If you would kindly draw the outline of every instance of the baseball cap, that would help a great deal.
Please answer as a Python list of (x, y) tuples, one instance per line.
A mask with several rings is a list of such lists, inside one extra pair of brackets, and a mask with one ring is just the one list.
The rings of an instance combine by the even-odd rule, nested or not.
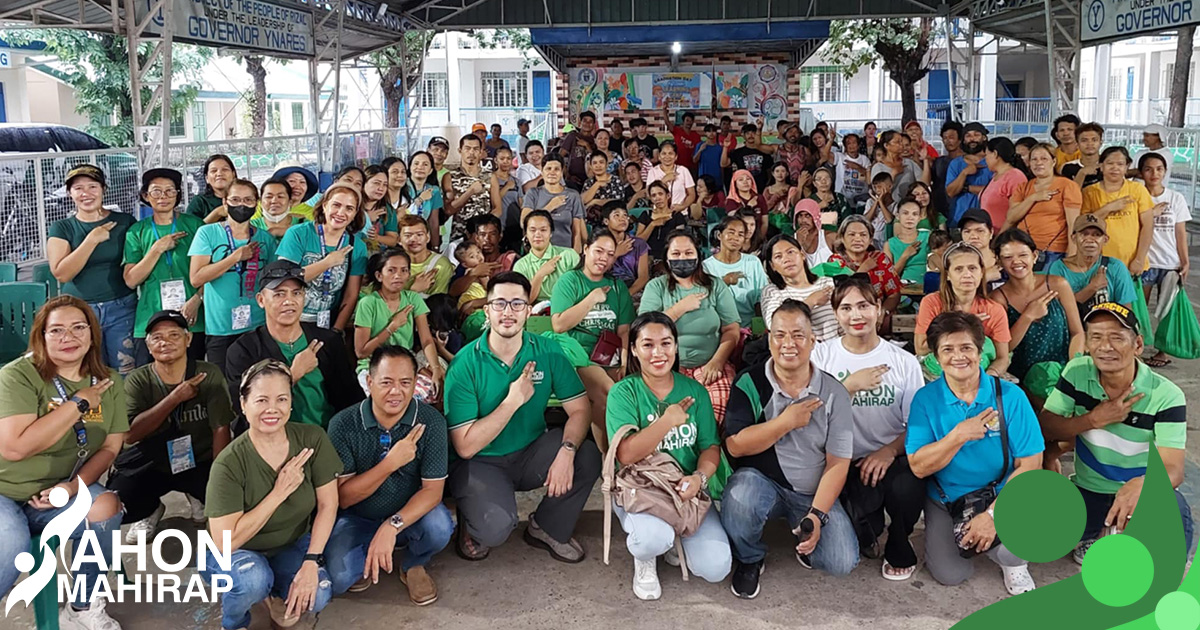
[(1161, 137), (1166, 135), (1168, 131), (1166, 127), (1160, 124), (1150, 124), (1144, 128), (1143, 133), (1148, 134), (1153, 134), (1158, 135)]
[(1072, 234), (1077, 233), (1087, 228), (1094, 228), (1100, 230), (1103, 234), (1107, 235), (1106, 222), (1098, 217), (1094, 214), (1082, 214), (1076, 218), (1073, 225)]
[(151, 181), (155, 179), (164, 178), (170, 180), (177, 190), (182, 189), (182, 174), (178, 171), (174, 169), (164, 168), (153, 168), (144, 172), (142, 176), (141, 189), (143, 195), (148, 189)]
[(473, 124), (471, 129), (473, 133), (477, 131), (486, 131), (487, 127), (481, 122), (476, 122), (478, 123)]
[(531, 120), (524, 118), (522, 118), (517, 121), (516, 125), (519, 126), (527, 124), (531, 124)]
[(150, 331), (158, 324), (164, 322), (170, 322), (175, 324), (184, 330), (189, 330), (189, 325), (187, 319), (179, 310), (161, 310), (150, 316), (145, 330)]
[(258, 292), (267, 289), (275, 289), (288, 280), (297, 280), (301, 285), (305, 284), (303, 268), (296, 263), (285, 260), (277, 260), (270, 263), (258, 274)]
[(964, 134), (968, 132), (975, 131), (980, 133), (984, 135), (988, 135), (989, 133), (986, 127), (982, 124), (978, 122), (970, 122), (965, 125), (963, 130)]
[(106, 177), (103, 171), (95, 165), (88, 164), (84, 164), (75, 167), (68, 172), (65, 181), (65, 186), (69, 189), (76, 178), (81, 177), (86, 177), (99, 183), (103, 187), (107, 187)]
[(969, 222), (985, 224), (990, 229), (994, 229), (992, 219), (989, 213), (980, 208), (970, 208), (963, 213), (958, 222), (960, 228)]
[(450, 144), (448, 140), (444, 137), (440, 136), (435, 136), (430, 139), (428, 146), (430, 148), (436, 145), (440, 145), (445, 147), (446, 149), (450, 149)]
[(1089, 322), (1099, 316), (1106, 314), (1115, 317), (1122, 326), (1130, 330), (1136, 334), (1140, 334), (1138, 322), (1136, 317), (1131, 310), (1120, 304), (1111, 302), (1105, 302), (1094, 305), (1083, 318), (1085, 323)]
[(920, 128), (921, 128), (921, 124), (915, 120), (911, 120), (903, 126), (903, 130), (907, 130), (909, 128), (914, 126)]

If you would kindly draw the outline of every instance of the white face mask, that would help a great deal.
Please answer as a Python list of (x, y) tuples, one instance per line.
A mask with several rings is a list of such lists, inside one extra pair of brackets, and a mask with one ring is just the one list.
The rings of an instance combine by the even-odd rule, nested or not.
[(287, 209), (285, 209), (277, 215), (273, 215), (267, 212), (264, 207), (262, 214), (266, 221), (270, 223), (277, 223), (281, 222), (288, 216), (289, 212)]

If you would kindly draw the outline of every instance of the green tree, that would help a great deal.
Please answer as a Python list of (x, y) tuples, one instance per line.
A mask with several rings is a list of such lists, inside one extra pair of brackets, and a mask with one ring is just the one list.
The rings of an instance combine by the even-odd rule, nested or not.
[(404, 86), (408, 87), (409, 93), (419, 93), (418, 86), (421, 76), (424, 58), (435, 35), (434, 31), (410, 30), (405, 32), (405, 43), (403, 47), (399, 44), (371, 53), (368, 58), (380, 76), (381, 88), (385, 101), (385, 118), (384, 123), (386, 128), (397, 128), (400, 124), (399, 116), (401, 102), (405, 99)]
[(533, 47), (529, 30), (524, 28), (502, 28), (500, 29), (484, 29), (474, 30), (469, 33), (470, 37), (478, 43), (480, 47), (486, 49), (509, 48), (521, 51), (524, 58), (524, 67), (528, 69), (538, 61), (531, 52)]
[(822, 52), (823, 57), (830, 62), (841, 66), (846, 77), (851, 79), (861, 68), (881, 65), (901, 90), (904, 121), (916, 119), (915, 85), (929, 73), (928, 53), (933, 27), (933, 18), (889, 18), (861, 20), (840, 20), (831, 22), (829, 38)]
[[(106, 34), (69, 29), (20, 29), (0, 32), (0, 38), (14, 45), (22, 45), (40, 41), (46, 43), (45, 53), (56, 56), (59, 62), (55, 67), (58, 76), (74, 89), (77, 104), (76, 112), (90, 119), (85, 131), (114, 146), (125, 147), (132, 145), (134, 139), (129, 54), (126, 38)], [(170, 105), (173, 117), (182, 115), (196, 99), (202, 84), (202, 70), (214, 54), (212, 49), (175, 43), (171, 51), (173, 72)], [(154, 44), (146, 43), (138, 48), (139, 59), (148, 59)], [(144, 87), (142, 93), (143, 102), (149, 102), (151, 90)], [(152, 80), (160, 76), (156, 68), (147, 73)], [(152, 116), (151, 123), (156, 123), (160, 117), (156, 111)]]

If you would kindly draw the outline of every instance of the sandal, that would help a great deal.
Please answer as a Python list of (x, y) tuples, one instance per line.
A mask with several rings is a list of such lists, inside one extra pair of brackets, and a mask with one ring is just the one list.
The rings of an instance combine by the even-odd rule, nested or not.
[(1171, 364), (1172, 360), (1161, 355), (1156, 355), (1142, 361), (1151, 368), (1161, 368)]
[(882, 565), (882, 577), (887, 580), (892, 581), (904, 581), (910, 579), (917, 569), (917, 564), (910, 567), (898, 568), (894, 567), (885, 559)]

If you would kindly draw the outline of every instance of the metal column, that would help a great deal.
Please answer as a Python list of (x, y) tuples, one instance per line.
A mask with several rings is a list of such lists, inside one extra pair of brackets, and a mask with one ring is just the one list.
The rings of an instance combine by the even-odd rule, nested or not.
[[(310, 97), (313, 114), (313, 130), (317, 137), (317, 158), (319, 171), (332, 172), (339, 166), (336, 160), (340, 108), (341, 40), (346, 9), (345, 0), (333, 0), (327, 6), (328, 12), (314, 23), (315, 41), (326, 43), (316, 50), (314, 56), (309, 62)], [(329, 65), (323, 74), (320, 66), (323, 62)], [(332, 76), (332, 87), (328, 86)]]
[[(168, 164), (168, 144), (171, 115), (171, 86), (172, 68), (171, 55), (173, 32), (171, 15), (173, 3), (166, 0), (155, 0), (140, 23), (136, 18), (139, 0), (125, 0), (125, 28), (129, 57), (134, 143), (138, 150), (143, 169)], [(162, 25), (154, 46), (149, 55), (143, 61), (139, 55), (139, 50), (148, 26), (160, 16)], [(143, 100), (142, 88), (152, 89), (148, 100)], [(160, 118), (155, 125), (150, 124), (156, 109)], [(158, 65), (157, 73), (151, 72)]]
[[(1051, 118), (1056, 117), (1064, 113), (1077, 111), (1077, 78), (1079, 74), (1081, 44), (1079, 38), (1080, 5), (1063, 0), (1043, 0), (1043, 8), (1045, 16), (1047, 59), (1051, 82)], [(1097, 77), (1098, 82), (1106, 79)]]

